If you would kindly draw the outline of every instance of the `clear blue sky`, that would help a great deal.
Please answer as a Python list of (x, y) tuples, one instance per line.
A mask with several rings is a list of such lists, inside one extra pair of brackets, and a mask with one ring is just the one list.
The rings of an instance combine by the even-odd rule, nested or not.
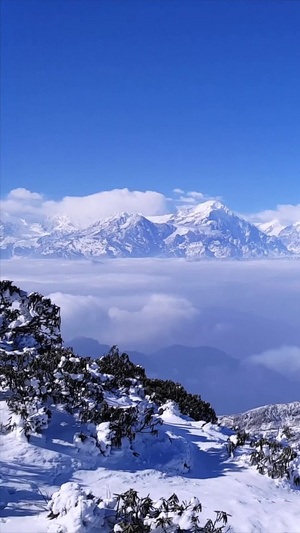
[(2, 0), (2, 196), (15, 187), (25, 187), (53, 198), (69, 195), (83, 195), (106, 189), (125, 187), (142, 190), (151, 189), (168, 194), (176, 187), (222, 196), (231, 208), (250, 212), (273, 207), (278, 203), (298, 203), (300, 199), (300, 3), (296, 1), (124, 0)]

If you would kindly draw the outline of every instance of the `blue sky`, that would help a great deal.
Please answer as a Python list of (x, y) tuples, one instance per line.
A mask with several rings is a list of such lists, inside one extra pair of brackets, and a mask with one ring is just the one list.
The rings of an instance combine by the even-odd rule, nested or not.
[(15, 188), (24, 187), (56, 200), (66, 195), (87, 195), (102, 190), (127, 187), (133, 190), (156, 190), (168, 196), (174, 188), (203, 192), (211, 196), (220, 195), (231, 208), (245, 212), (273, 209), (277, 204), (298, 203), (300, 198), (300, 31), (300, 1), (262, 1), (126, 0), (55, 0), (3, 0), (2, 9), (2, 195)]

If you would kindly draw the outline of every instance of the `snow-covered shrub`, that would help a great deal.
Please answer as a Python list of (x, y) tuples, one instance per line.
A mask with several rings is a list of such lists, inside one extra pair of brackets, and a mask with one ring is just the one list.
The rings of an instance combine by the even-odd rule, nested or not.
[(158, 431), (157, 427), (162, 424), (161, 419), (154, 414), (154, 407), (148, 407), (143, 404), (126, 408), (108, 406), (107, 402), (103, 402), (101, 408), (101, 418), (103, 422), (109, 422), (109, 425), (111, 433), (111, 444), (116, 447), (121, 447), (123, 438), (127, 437), (130, 443), (134, 440), (137, 433), (148, 433), (156, 436)]
[(256, 466), (259, 473), (266, 474), (274, 479), (286, 477), (297, 485), (298, 483), (298, 475), (292, 467), (292, 463), (297, 457), (297, 453), (289, 446), (283, 446), (280, 442), (272, 441), (261, 438), (260, 440), (250, 442), (250, 446), (256, 448), (250, 455), (250, 460), (251, 464)]
[(47, 530), (52, 533), (88, 533), (92, 531), (100, 531), (104, 523), (104, 519), (105, 511), (100, 499), (97, 500), (93, 495), (87, 493), (76, 483), (69, 482), (62, 485), (58, 491), (54, 493), (48, 505), (49, 511), (48, 519), (59, 519), (57, 524), (55, 524)]
[(48, 529), (48, 533), (86, 533), (100, 531), (115, 533), (148, 533), (152, 531), (159, 533), (172, 533), (183, 531), (190, 533), (222, 533), (228, 521), (228, 514), (222, 511), (217, 511), (215, 520), (210, 519), (201, 525), (201, 518), (202, 506), (197, 498), (192, 498), (190, 502), (180, 502), (175, 493), (167, 499), (163, 498), (155, 502), (148, 496), (141, 498), (135, 490), (131, 489), (122, 494), (116, 495), (114, 499), (105, 502), (82, 490), (77, 483), (65, 483), (53, 496), (48, 506), (50, 511), (48, 517), (55, 523)]
[(201, 518), (202, 506), (197, 498), (192, 498), (190, 502), (180, 502), (176, 494), (171, 495), (168, 499), (162, 498), (155, 502), (148, 496), (144, 498), (138, 496), (138, 494), (135, 490), (131, 489), (126, 492), (117, 496), (115, 511), (115, 523), (114, 528), (110, 531), (117, 532), (147, 533), (152, 531), (169, 533), (173, 533), (181, 531), (189, 532), (216, 533), (221, 533), (226, 525), (228, 520), (228, 515), (224, 512), (218, 512), (215, 520), (209, 519), (206, 523), (201, 525)]
[(62, 343), (60, 332), (60, 308), (51, 303), (50, 299), (44, 297), (37, 293), (28, 294), (17, 287), (10, 281), (5, 280), (0, 282), (0, 312), (1, 318), (0, 333), (2, 348), (8, 347), (11, 350), (22, 350), (26, 347), (35, 347), (42, 353), (50, 348), (59, 347)]
[(209, 422), (217, 422), (217, 417), (215, 412), (208, 402), (203, 401), (199, 395), (187, 393), (183, 386), (170, 380), (152, 379), (145, 378), (144, 382), (143, 382), (145, 393), (150, 396), (151, 400), (155, 403), (159, 405), (165, 404), (169, 400), (173, 401), (177, 403), (182, 414), (187, 415), (197, 421), (202, 420)]
[(96, 426), (97, 446), (101, 453), (105, 456), (109, 456), (110, 455), (112, 443), (111, 434), (110, 422), (102, 422)]
[(149, 396), (153, 402), (160, 406), (170, 400), (176, 402), (179, 406), (181, 412), (196, 420), (204, 420), (210, 422), (217, 422), (216, 414), (210, 404), (202, 400), (200, 396), (187, 393), (183, 386), (169, 380), (151, 379), (147, 378), (145, 371), (141, 366), (132, 364), (127, 354), (120, 354), (115, 345), (107, 355), (98, 360), (98, 364), (102, 373), (113, 374), (114, 378), (109, 382), (109, 386), (114, 387), (130, 387), (133, 378), (139, 380), (144, 388), (145, 394)]
[[(1, 284), (0, 299), (0, 309), (2, 313), (0, 348), (0, 377), (7, 390), (7, 402), (12, 412), (20, 416), (23, 421), (22, 431), (29, 438), (31, 433), (38, 433), (47, 428), (55, 405), (71, 414), (85, 426), (93, 425), (94, 430), (90, 431), (83, 427), (81, 431), (74, 436), (74, 444), (80, 450), (109, 455), (111, 448), (124, 446), (138, 457), (139, 451), (134, 451), (132, 445), (138, 435), (149, 435), (156, 438), (162, 421), (158, 415), (159, 407), (167, 401), (175, 401), (182, 413), (197, 420), (216, 421), (215, 411), (197, 395), (188, 394), (181, 385), (168, 381), (148, 379), (143, 368), (132, 363), (127, 354), (120, 354), (117, 348), (113, 347), (107, 355), (95, 361), (88, 357), (80, 357), (73, 353), (72, 348), (62, 348), (60, 333), (60, 315), (59, 308), (52, 304), (50, 300), (36, 293), (26, 294), (8, 281)], [(142, 447), (147, 448), (145, 440)]]
[(77, 432), (79, 433), (75, 433), (73, 438), (73, 442), (77, 449), (86, 453), (90, 455), (98, 455), (100, 452), (98, 447), (97, 446), (97, 440), (93, 437), (89, 435), (86, 435), (82, 432)]
[(109, 382), (108, 387), (121, 389), (120, 388), (124, 387), (128, 389), (131, 386), (133, 378), (142, 381), (146, 378), (145, 370), (141, 366), (133, 364), (126, 353), (120, 354), (117, 347), (113, 346), (107, 355), (100, 358), (97, 362), (100, 372), (104, 374), (108, 374), (112, 376), (112, 378)]
[(78, 414), (80, 420), (84, 422), (98, 422), (98, 410), (100, 409), (103, 398), (103, 388), (101, 379), (91, 371), (91, 359), (77, 356), (73, 353), (71, 349), (61, 349), (59, 354), (60, 356), (57, 367), (54, 372), (54, 379), (52, 395), (55, 403), (59, 403), (64, 405), (67, 411)]
[(277, 438), (266, 438), (262, 436), (258, 438), (240, 430), (234, 435), (228, 438), (227, 443), (227, 449), (230, 456), (233, 456), (236, 450), (245, 446), (254, 450), (250, 452), (247, 457), (251, 465), (255, 466), (260, 474), (264, 474), (274, 479), (281, 479), (286, 478), (295, 486), (300, 486), (300, 459), (295, 447), (289, 446), (287, 438), (293, 439), (293, 433), (284, 429), (278, 432)]

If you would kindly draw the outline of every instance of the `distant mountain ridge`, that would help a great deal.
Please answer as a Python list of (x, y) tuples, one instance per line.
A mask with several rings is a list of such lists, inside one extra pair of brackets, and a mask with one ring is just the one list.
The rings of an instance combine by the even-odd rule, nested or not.
[(294, 223), (285, 227), (277, 220), (273, 220), (272, 222), (259, 224), (257, 225), (260, 230), (271, 236), (275, 236), (279, 238), (289, 251), (295, 254), (300, 254), (300, 220)]
[(29, 223), (22, 219), (16, 219), (12, 222), (0, 222), (0, 241), (3, 258), (20, 256), (64, 258), (139, 257), (184, 257), (190, 260), (211, 259), (246, 259), (291, 257), (300, 253), (300, 225), (282, 229), (276, 237), (268, 227), (265, 231), (234, 213), (219, 201), (206, 201), (194, 207), (179, 210), (175, 213), (161, 217), (146, 217), (140, 214), (119, 213), (84, 228), (77, 227), (65, 216), (48, 219), (41, 223)]

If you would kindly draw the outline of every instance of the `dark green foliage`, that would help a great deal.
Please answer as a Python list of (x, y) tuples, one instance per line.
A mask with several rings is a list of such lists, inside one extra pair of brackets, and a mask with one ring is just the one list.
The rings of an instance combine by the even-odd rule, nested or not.
[(292, 439), (294, 437), (294, 433), (293, 432), (289, 426), (286, 426), (284, 427), (282, 432), (284, 436), (288, 439)]
[(148, 395), (152, 401), (158, 405), (162, 405), (168, 401), (173, 401), (177, 403), (182, 414), (187, 415), (197, 421), (202, 420), (213, 423), (217, 421), (217, 416), (210, 404), (202, 400), (200, 396), (187, 393), (183, 386), (170, 380), (150, 379), (146, 376), (145, 371), (141, 366), (133, 364), (126, 353), (120, 354), (117, 348), (114, 346), (107, 356), (102, 357), (98, 362), (99, 368), (102, 373), (112, 374), (114, 377), (109, 385), (117, 388), (124, 387), (128, 387), (132, 385), (132, 380), (138, 380), (142, 385), (146, 395)]
[(138, 380), (143, 381), (145, 378), (145, 371), (140, 365), (135, 365), (130, 361), (129, 356), (125, 353), (120, 354), (117, 347), (113, 346), (107, 355), (100, 358), (97, 362), (100, 372), (104, 374), (108, 374), (113, 376), (113, 378), (110, 382), (110, 387), (115, 388), (130, 387), (132, 384), (132, 380)]
[[(252, 437), (247, 433), (243, 431), (238, 431), (236, 434), (237, 440), (234, 442), (228, 438), (227, 445), (229, 455), (233, 455), (233, 452), (238, 448), (247, 444), (255, 450), (250, 455), (250, 464), (255, 466), (260, 474), (266, 474), (273, 479), (286, 477), (291, 480), (296, 486), (300, 485), (300, 479), (298, 474), (294, 472), (291, 466), (292, 462), (297, 456), (296, 451), (289, 446), (285, 445), (280, 442), (262, 437), (258, 438)], [(292, 431), (289, 435), (293, 436)]]
[(105, 402), (103, 402), (99, 414), (102, 422), (110, 422), (110, 428), (112, 432), (112, 445), (116, 447), (121, 447), (123, 437), (127, 437), (131, 443), (135, 439), (136, 433), (150, 433), (155, 436), (158, 434), (157, 427), (162, 424), (162, 421), (154, 415), (154, 408), (147, 408), (142, 411), (138, 406), (126, 408), (111, 407)]
[[(141, 498), (136, 491), (132, 488), (121, 494), (115, 494), (113, 499), (107, 503), (107, 507), (103, 507), (103, 500), (94, 496), (91, 492), (86, 494), (79, 486), (74, 495), (74, 507), (79, 503), (75, 500), (80, 497), (81, 503), (89, 499), (89, 507), (92, 513), (97, 513), (99, 504), (104, 511), (103, 522), (103, 530), (113, 533), (118, 531), (124, 533), (149, 533), (153, 530), (168, 533), (223, 533), (230, 515), (222, 511), (217, 511), (215, 520), (208, 519), (205, 524), (200, 525), (202, 506), (196, 497), (189, 502), (180, 502), (176, 494), (171, 495), (168, 499), (162, 498), (156, 502), (151, 499), (149, 495)], [(55, 506), (52, 499), (48, 505), (49, 513), (47, 517), (51, 520), (58, 519), (66, 515), (70, 509), (65, 504), (62, 493), (59, 507)], [(183, 529), (177, 524), (182, 518), (186, 522), (191, 524), (187, 529)], [(78, 530), (78, 517), (76, 517), (76, 524), (70, 524), (70, 530)], [(102, 528), (98, 526), (97, 531), (102, 532)], [(84, 527), (84, 517), (82, 517), (82, 526)], [(230, 530), (227, 526), (226, 531)]]
[(173, 401), (177, 403), (182, 414), (187, 415), (197, 421), (202, 420), (209, 422), (215, 423), (217, 419), (216, 413), (209, 403), (203, 401), (199, 395), (194, 395), (187, 392), (182, 385), (173, 382), (169, 380), (151, 379), (146, 378), (143, 383), (146, 394), (150, 396), (151, 400), (159, 405), (166, 403), (169, 400)]
[[(11, 281), (5, 280), (0, 282), (0, 314), (1, 318), (0, 333), (0, 338), (9, 342), (11, 350), (17, 350), (26, 346), (35, 346), (40, 354), (46, 352), (51, 348), (61, 346), (62, 342), (60, 331), (60, 308), (51, 303), (50, 299), (44, 297), (37, 293), (28, 294), (18, 288)], [(22, 314), (24, 319), (22, 323), (15, 322)], [(12, 299), (17, 307), (11, 308)]]
[(94, 362), (89, 358), (82, 358), (76, 355), (69, 349), (60, 349), (60, 359), (57, 367), (53, 375), (54, 379), (52, 390), (52, 396), (55, 403), (63, 404), (69, 413), (77, 413), (80, 420), (84, 422), (97, 422), (97, 414), (101, 406), (103, 399), (103, 387), (101, 382), (98, 377), (91, 373), (90, 369)]
[[(147, 533), (157, 528), (162, 528), (164, 532), (173, 531), (181, 532), (186, 531), (197, 533), (222, 533), (230, 515), (222, 511), (217, 511), (216, 519), (213, 522), (210, 518), (205, 525), (200, 526), (200, 514), (202, 511), (202, 505), (197, 501), (188, 503), (184, 502), (179, 502), (178, 496), (174, 493), (169, 499), (161, 498), (159, 504), (155, 504), (153, 500), (148, 496), (144, 498), (139, 497), (137, 492), (131, 488), (127, 492), (117, 495), (116, 512), (114, 521), (120, 528), (121, 532)], [(177, 526), (174, 518), (183, 516), (186, 512), (191, 517), (192, 529), (184, 530)]]
[(250, 446), (257, 449), (250, 454), (251, 465), (256, 465), (258, 471), (262, 474), (266, 474), (273, 478), (279, 478), (286, 477), (290, 479), (293, 475), (290, 471), (290, 463), (297, 457), (297, 453), (289, 446), (284, 446), (280, 443), (275, 441), (269, 441), (266, 439), (260, 439), (257, 441), (251, 441)]

